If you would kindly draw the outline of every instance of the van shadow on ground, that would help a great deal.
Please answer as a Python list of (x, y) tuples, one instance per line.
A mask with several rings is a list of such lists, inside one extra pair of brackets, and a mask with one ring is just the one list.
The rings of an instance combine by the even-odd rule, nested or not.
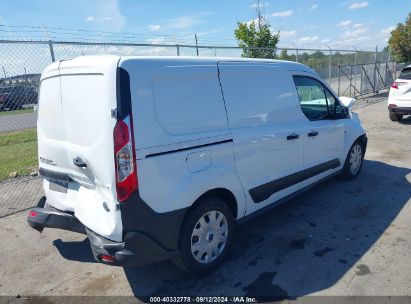
[[(135, 296), (143, 302), (150, 295), (161, 296), (236, 296), (245, 295), (268, 301), (307, 295), (332, 286), (368, 251), (389, 226), (411, 197), (411, 187), (405, 176), (411, 172), (410, 169), (397, 167), (380, 162), (366, 160), (361, 175), (356, 180), (346, 181), (336, 178), (315, 187), (299, 197), (240, 227), (230, 255), (224, 264), (216, 270), (206, 275), (198, 276), (187, 274), (169, 262), (164, 262), (137, 268), (124, 268), (125, 274)], [(66, 243), (56, 240), (55, 245), (63, 257), (75, 260), (92, 261), (91, 255), (84, 255), (89, 241)], [(372, 266), (360, 264), (356, 266), (356, 276), (372, 275)]]
[[(124, 270), (135, 296), (143, 300), (150, 295), (177, 295), (184, 296), (207, 295), (211, 296), (224, 295), (246, 295), (271, 300), (301, 296), (322, 290), (335, 284), (373, 245), (384, 232), (411, 197), (411, 187), (405, 176), (410, 173), (410, 169), (396, 167), (380, 162), (366, 160), (360, 178), (348, 182), (337, 178), (319, 185), (297, 198), (250, 222), (239, 229), (233, 249), (227, 261), (215, 271), (201, 277), (185, 274), (169, 262), (161, 263), (140, 268), (129, 268)], [(366, 264), (357, 265), (357, 275), (369, 275), (371, 271)]]
[(409, 125), (411, 125), (411, 116), (406, 116), (400, 121), (399, 122), (400, 124)]
[(76, 241), (64, 241), (60, 239), (54, 240), (53, 244), (57, 249), (63, 258), (70, 260), (82, 262), (95, 262), (91, 251), (89, 239), (85, 238), (82, 242)]

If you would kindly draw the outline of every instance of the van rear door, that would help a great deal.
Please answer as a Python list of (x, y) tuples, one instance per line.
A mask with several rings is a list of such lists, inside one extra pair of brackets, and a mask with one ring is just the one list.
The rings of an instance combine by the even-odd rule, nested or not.
[(76, 217), (88, 228), (105, 237), (120, 242), (122, 238), (122, 229), (120, 213), (117, 208), (113, 131), (117, 120), (111, 114), (117, 106), (116, 79), (119, 56), (93, 56), (91, 57), (80, 57), (73, 60), (64, 61), (49, 66), (42, 75), (39, 101), (38, 132), (38, 144), (40, 172), (44, 180), (43, 184), (48, 204), (60, 210), (73, 212)]

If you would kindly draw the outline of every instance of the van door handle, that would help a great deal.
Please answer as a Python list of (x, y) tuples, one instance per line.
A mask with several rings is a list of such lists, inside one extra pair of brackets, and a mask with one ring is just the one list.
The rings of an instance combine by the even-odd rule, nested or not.
[(73, 161), (74, 165), (78, 167), (83, 168), (87, 167), (87, 164), (79, 157), (77, 157), (73, 159)]
[(299, 135), (297, 134), (293, 134), (295, 133), (291, 134), (287, 136), (287, 140), (294, 140), (299, 138)]
[(308, 137), (314, 137), (318, 135), (319, 134), (318, 131), (311, 131), (308, 133)]

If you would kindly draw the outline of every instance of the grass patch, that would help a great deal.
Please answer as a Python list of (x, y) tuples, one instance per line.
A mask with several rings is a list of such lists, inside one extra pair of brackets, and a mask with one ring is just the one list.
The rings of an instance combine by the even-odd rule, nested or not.
[(0, 181), (8, 178), (10, 173), (15, 171), (20, 175), (27, 175), (38, 166), (37, 153), (37, 134), (36, 129), (31, 129), (29, 130), (0, 134)]
[(9, 111), (2, 111), (0, 112), (0, 116), (14, 115), (18, 114), (29, 113), (33, 113), (34, 111), (34, 109), (32, 108), (27, 108), (25, 109)]

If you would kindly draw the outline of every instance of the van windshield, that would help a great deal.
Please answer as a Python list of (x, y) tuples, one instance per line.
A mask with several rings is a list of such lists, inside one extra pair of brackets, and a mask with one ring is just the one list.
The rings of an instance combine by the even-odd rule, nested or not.
[(411, 67), (407, 68), (404, 68), (401, 72), (399, 77), (400, 79), (411, 80)]

